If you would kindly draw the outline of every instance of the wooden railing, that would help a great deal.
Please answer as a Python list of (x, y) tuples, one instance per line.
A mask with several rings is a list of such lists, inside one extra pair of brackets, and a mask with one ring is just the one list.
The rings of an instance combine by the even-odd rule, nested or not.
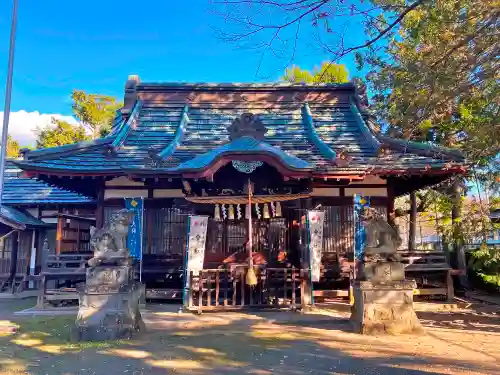
[[(40, 282), (39, 294), (37, 303), (39, 307), (44, 307), (47, 301), (55, 301), (78, 300), (78, 295), (76, 285), (85, 282), (87, 262), (93, 255), (89, 253), (87, 254), (75, 254), (49, 255), (46, 260), (44, 267), (39, 275), (34, 277), (30, 277), (27, 281), (35, 280)], [(53, 288), (49, 288), (49, 282), (53, 283)]]
[(260, 268), (256, 267), (257, 285), (250, 287), (246, 284), (246, 266), (239, 266), (230, 270), (220, 269), (205, 269), (196, 274), (191, 272), (189, 276), (189, 284), (186, 307), (190, 310), (199, 311), (225, 309), (235, 309), (247, 307), (284, 307), (294, 309), (305, 306), (304, 290), (308, 290), (309, 270), (293, 268)]

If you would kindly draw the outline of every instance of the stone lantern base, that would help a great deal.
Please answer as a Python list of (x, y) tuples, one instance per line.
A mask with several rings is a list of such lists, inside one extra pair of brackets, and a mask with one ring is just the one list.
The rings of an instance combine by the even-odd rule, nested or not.
[(424, 332), (413, 308), (413, 290), (416, 286), (415, 280), (402, 280), (400, 281), (390, 281), (375, 283), (368, 281), (356, 281), (354, 287), (354, 307), (353, 305), (350, 319), (355, 331), (362, 334), (418, 334)]
[(137, 332), (145, 329), (140, 312), (139, 306), (143, 289), (140, 283), (134, 282), (132, 267), (128, 258), (120, 262), (114, 261), (110, 264), (109, 262), (94, 262), (94, 265), (87, 269), (87, 279), (85, 287), (80, 290), (79, 309), (73, 332), (73, 339), (80, 341), (95, 341), (114, 340), (124, 338), (130, 338)]

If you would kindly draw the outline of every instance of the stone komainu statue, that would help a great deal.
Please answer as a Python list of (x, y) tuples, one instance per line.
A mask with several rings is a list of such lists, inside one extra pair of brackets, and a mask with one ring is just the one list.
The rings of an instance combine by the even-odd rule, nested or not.
[(110, 258), (115, 257), (128, 256), (128, 251), (126, 248), (126, 241), (129, 225), (132, 221), (134, 217), (134, 212), (126, 209), (123, 209), (113, 214), (108, 222), (105, 224), (103, 228), (96, 230), (95, 229), (91, 230), (91, 235), (90, 244), (94, 250), (94, 258)]
[(393, 227), (373, 208), (365, 208), (362, 217), (363, 222), (366, 232), (366, 240), (365, 255), (369, 256), (372, 255), (384, 256), (397, 260), (397, 250), (402, 243), (402, 242), (397, 229)]

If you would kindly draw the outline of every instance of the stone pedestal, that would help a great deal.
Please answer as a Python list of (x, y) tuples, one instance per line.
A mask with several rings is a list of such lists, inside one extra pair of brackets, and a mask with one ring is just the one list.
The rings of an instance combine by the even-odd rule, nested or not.
[(355, 281), (354, 288), (354, 303), (350, 319), (356, 332), (364, 334), (417, 334), (422, 332), (422, 328), (413, 308), (413, 289), (417, 286), (414, 280), (400, 280), (398, 281), (375, 282), (371, 281)]
[(129, 338), (136, 332), (144, 329), (144, 324), (140, 313), (139, 306), (142, 290), (141, 284), (135, 282), (130, 258), (122, 258), (106, 259), (92, 258), (91, 267), (87, 268), (86, 284), (80, 291), (79, 309), (74, 332), (76, 340), (89, 341), (111, 340), (123, 338)]

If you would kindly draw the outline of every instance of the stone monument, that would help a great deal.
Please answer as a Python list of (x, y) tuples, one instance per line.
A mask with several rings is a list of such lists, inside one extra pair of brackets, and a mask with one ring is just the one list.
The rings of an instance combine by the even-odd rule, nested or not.
[(110, 340), (130, 337), (136, 332), (145, 328), (139, 309), (139, 303), (142, 289), (140, 284), (134, 281), (133, 261), (126, 247), (126, 239), (129, 225), (133, 220), (134, 212), (123, 209), (114, 214), (102, 229), (92, 231), (90, 243), (94, 250), (94, 256), (88, 262), (89, 266), (86, 272), (86, 285), (80, 289), (79, 309), (73, 334), (75, 339), (83, 341), (98, 340)]
[(415, 281), (406, 279), (403, 265), (397, 252), (397, 248), (401, 245), (401, 239), (396, 229), (391, 226), (385, 219), (372, 208), (366, 207), (363, 211), (361, 218), (366, 232), (366, 245), (364, 249), (364, 256), (360, 265), (354, 285), (354, 306), (352, 307), (351, 320), (356, 331), (363, 334), (369, 334), (388, 333), (392, 334), (405, 333), (418, 333), (423, 330), (413, 308), (413, 290), (416, 286)]

